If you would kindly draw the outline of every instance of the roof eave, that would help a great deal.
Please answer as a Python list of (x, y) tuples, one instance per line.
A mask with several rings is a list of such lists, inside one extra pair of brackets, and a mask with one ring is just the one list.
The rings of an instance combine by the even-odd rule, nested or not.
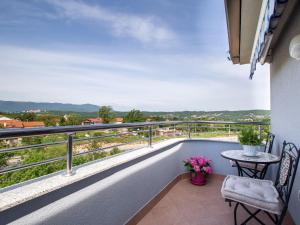
[(239, 64), (240, 62), (240, 23), (241, 15), (240, 17), (241, 9), (241, 0), (224, 0), (225, 7), (225, 11), (227, 23), (228, 38), (229, 44), (229, 51), (230, 57), (234, 65), (235, 64)]

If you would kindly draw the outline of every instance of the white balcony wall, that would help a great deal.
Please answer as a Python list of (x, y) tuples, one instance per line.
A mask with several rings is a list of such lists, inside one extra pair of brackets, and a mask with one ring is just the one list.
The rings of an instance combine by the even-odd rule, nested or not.
[[(71, 194), (41, 208), (12, 222), (11, 224), (62, 224), (66, 225), (81, 224), (90, 225), (94, 224), (109, 225), (113, 225), (123, 224), (129, 219), (150, 200), (157, 194), (170, 182), (177, 176), (186, 171), (182, 161), (190, 156), (201, 155), (205, 156), (213, 160), (213, 168), (215, 173), (227, 175), (236, 173), (236, 169), (231, 167), (228, 161), (220, 156), (221, 151), (232, 149), (241, 149), (240, 143), (231, 142), (196, 140), (187, 140), (165, 151), (115, 173), (114, 174), (81, 189)], [(17, 209), (22, 211), (22, 208)]]

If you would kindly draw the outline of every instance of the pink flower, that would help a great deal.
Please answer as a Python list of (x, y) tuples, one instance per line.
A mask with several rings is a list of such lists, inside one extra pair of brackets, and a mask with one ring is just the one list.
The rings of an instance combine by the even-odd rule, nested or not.
[(200, 167), (197, 165), (196, 165), (192, 168), (194, 168), (195, 172), (200, 172)]
[(205, 159), (205, 163), (210, 164), (211, 162), (211, 160)]
[(198, 173), (199, 172), (206, 174), (210, 174), (212, 173), (212, 169), (210, 165), (211, 161), (211, 160), (204, 158), (206, 157), (200, 156), (194, 156), (189, 159), (184, 161), (185, 165), (188, 169), (189, 171)]
[(197, 165), (197, 164), (196, 160), (192, 159), (191, 158), (190, 162), (192, 166)]
[(198, 161), (198, 163), (201, 165), (199, 166), (203, 166), (205, 162), (203, 158), (199, 158)]
[(210, 174), (212, 173), (212, 168), (211, 167), (207, 167), (207, 173)]

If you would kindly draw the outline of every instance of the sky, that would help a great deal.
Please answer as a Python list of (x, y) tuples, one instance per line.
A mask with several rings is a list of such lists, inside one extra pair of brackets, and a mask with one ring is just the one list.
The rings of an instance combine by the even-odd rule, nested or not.
[(98, 105), (110, 105), (116, 110), (126, 111), (132, 109), (149, 110), (153, 111), (218, 110), (270, 109), (269, 66), (258, 66), (253, 80), (249, 80), (249, 65), (233, 65), (227, 59), (228, 43), (224, 4), (221, 0), (90, 0), (0, 0), (0, 75), (1, 81), (0, 100), (73, 103), (78, 104), (90, 103)]

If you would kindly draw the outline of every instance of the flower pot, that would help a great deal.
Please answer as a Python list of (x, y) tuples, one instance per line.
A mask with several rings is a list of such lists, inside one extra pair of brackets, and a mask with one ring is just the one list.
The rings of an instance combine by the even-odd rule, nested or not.
[(260, 147), (259, 145), (243, 145), (244, 154), (250, 156), (255, 156), (257, 155), (257, 151), (259, 151)]
[(192, 184), (200, 186), (205, 184), (206, 182), (205, 176), (204, 176), (199, 172), (195, 173), (190, 173), (190, 177), (191, 177), (190, 179)]

